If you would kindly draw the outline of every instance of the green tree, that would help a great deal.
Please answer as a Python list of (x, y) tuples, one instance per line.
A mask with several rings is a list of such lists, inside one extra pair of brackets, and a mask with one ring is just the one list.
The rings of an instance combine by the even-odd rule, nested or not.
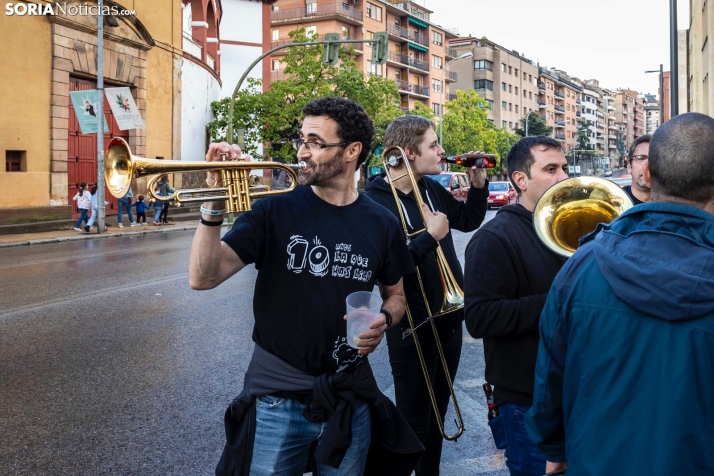
[(592, 126), (592, 122), (587, 120), (582, 119), (578, 121), (577, 144), (577, 148), (581, 150), (586, 150), (590, 149), (590, 139), (587, 134), (589, 127)]
[(507, 169), (506, 157), (511, 148), (521, 137), (516, 134), (510, 132), (505, 128), (498, 128), (496, 131), (496, 153), (499, 159), (495, 171), (502, 172)]
[(433, 110), (421, 102), (417, 101), (414, 108), (408, 111), (407, 114), (420, 116), (432, 120), (437, 120), (437, 115), (433, 111)]
[[(553, 132), (553, 127), (547, 125), (546, 121), (540, 117), (538, 113), (534, 113), (529, 115), (528, 124), (528, 136), (551, 136)], [(514, 132), (521, 137), (525, 137), (525, 127), (526, 117), (520, 119), (519, 126), (514, 129)]]
[(494, 127), (487, 119), (488, 104), (473, 90), (463, 91), (457, 90), (457, 98), (445, 103), (446, 111), (443, 115), (443, 133), (442, 146), (445, 150), (447, 155), (456, 155), (475, 150), (479, 150), (489, 153), (496, 153), (496, 132)]
[[(244, 129), (245, 153), (256, 156), (259, 145), (264, 145), (264, 157), (295, 158), (295, 153), (289, 141), (298, 136), (303, 107), (310, 100), (326, 96), (342, 96), (358, 101), (374, 121), (377, 134), (375, 145), (379, 145), (387, 124), (403, 113), (399, 108), (399, 95), (395, 81), (372, 75), (366, 76), (356, 68), (354, 47), (340, 47), (340, 63), (334, 66), (324, 65), (321, 60), (323, 48), (321, 44), (289, 48), (282, 61), (285, 79), (272, 81), (268, 91), (263, 92), (261, 80), (248, 79), (246, 87), (241, 89), (236, 98), (233, 121), (234, 130)], [(230, 98), (212, 103), (214, 119), (208, 126), (211, 139), (215, 141), (225, 140)], [(308, 42), (304, 27), (289, 33), (293, 42)]]

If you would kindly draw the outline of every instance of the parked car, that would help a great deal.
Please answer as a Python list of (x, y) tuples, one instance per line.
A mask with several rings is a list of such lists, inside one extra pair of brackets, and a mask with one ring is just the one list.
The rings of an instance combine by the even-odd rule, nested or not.
[(465, 202), (467, 199), (468, 191), (470, 187), (470, 182), (467, 174), (458, 172), (442, 172), (441, 174), (435, 175), (431, 175), (430, 177), (438, 182), (458, 200)]
[(612, 169), (610, 168), (606, 168), (604, 172), (604, 176), (607, 177), (612, 177)]
[(498, 182), (489, 182), (489, 190), (488, 207), (490, 208), (496, 206), (503, 206), (517, 203), (517, 194), (513, 186), (510, 182)]

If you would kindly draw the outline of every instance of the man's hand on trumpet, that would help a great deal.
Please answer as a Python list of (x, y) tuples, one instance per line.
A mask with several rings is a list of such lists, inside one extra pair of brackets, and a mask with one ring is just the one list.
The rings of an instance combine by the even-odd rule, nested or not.
[[(219, 162), (229, 160), (236, 160), (240, 159), (247, 160), (251, 159), (246, 156), (244, 157), (239, 146), (234, 144), (232, 145), (225, 142), (219, 143), (211, 143), (206, 154), (206, 162)], [(216, 170), (207, 172), (207, 184), (211, 187), (223, 187), (222, 178), (220, 170)], [(224, 208), (223, 203), (214, 201), (205, 203), (207, 209), (219, 209)]]

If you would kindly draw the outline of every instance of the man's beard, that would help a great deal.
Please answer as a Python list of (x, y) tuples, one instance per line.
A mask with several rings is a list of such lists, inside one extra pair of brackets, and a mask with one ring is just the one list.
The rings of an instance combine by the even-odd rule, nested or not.
[(639, 176), (636, 182), (635, 182), (638, 188), (643, 191), (648, 191), (651, 189), (650, 188), (646, 183), (642, 174), (640, 177)]
[(308, 175), (301, 171), (299, 172), (298, 181), (299, 185), (318, 185), (343, 173), (346, 168), (346, 164), (342, 161), (344, 150), (340, 150), (337, 154), (327, 161), (317, 164), (313, 161), (309, 159), (305, 160), (306, 164), (311, 170)]

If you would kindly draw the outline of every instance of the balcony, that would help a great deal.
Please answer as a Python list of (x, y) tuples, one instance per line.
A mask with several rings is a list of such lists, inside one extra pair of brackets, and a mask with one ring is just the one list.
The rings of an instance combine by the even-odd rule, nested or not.
[(320, 4), (313, 3), (298, 7), (282, 9), (270, 13), (270, 19), (272, 24), (280, 24), (301, 23), (307, 20), (313, 21), (318, 18), (321, 20), (335, 19), (355, 25), (362, 25), (363, 16), (362, 12), (351, 7), (347, 3), (339, 2), (334, 3)]
[(399, 39), (409, 39), (409, 33), (408, 29), (406, 29), (391, 23), (387, 23), (386, 30), (388, 34)]
[(446, 71), (445, 80), (448, 82), (453, 82), (457, 81), (457, 73), (452, 71), (447, 71), (449, 70)]
[(566, 109), (562, 106), (555, 105), (554, 108), (557, 114), (558, 113), (563, 113), (564, 115), (565, 110)]
[(576, 112), (576, 117), (581, 117), (581, 112), (579, 111)]
[(565, 98), (565, 94), (559, 91), (554, 91), (554, 95), (557, 97), (564, 99)]
[(186, 32), (183, 32), (183, 50), (190, 55), (202, 60), (202, 47), (199, 42)]
[(546, 92), (546, 87), (545, 83), (541, 82), (538, 82), (537, 85), (540, 93), (541, 91), (544, 95)]
[(546, 101), (544, 100), (538, 100), (537, 103), (540, 106), (547, 106)]
[(579, 99), (576, 99), (576, 103), (577, 105), (581, 105), (581, 99), (577, 98)]
[(609, 144), (608, 148), (611, 150), (613, 150), (617, 149), (617, 146), (618, 145), (610, 143), (612, 144)]
[(457, 94), (449, 94), (448, 96), (448, 100), (451, 101), (456, 100), (458, 98)]
[(414, 67), (421, 70), (428, 72), (429, 70), (429, 64), (423, 61), (415, 59), (412, 57), (391, 51), (388, 51), (387, 61), (401, 65), (406, 65), (410, 67)]
[(423, 46), (429, 46), (429, 41), (428, 37), (421, 35), (415, 31), (411, 31), (413, 32), (409, 32), (409, 34), (408, 39), (411, 41)]
[(428, 97), (430, 94), (429, 87), (423, 86), (406, 81), (398, 80), (394, 79), (397, 85), (399, 91), (404, 93)]
[(430, 16), (428, 12), (424, 10), (419, 6), (414, 4), (410, 1), (398, 0), (386, 0), (386, 3), (393, 5), (393, 6), (409, 13), (415, 17), (425, 21), (430, 21)]
[(565, 135), (563, 134), (555, 134), (554, 137), (557, 140), (561, 141), (565, 141)]
[(565, 125), (563, 121), (558, 121), (560, 122), (555, 122), (554, 127), (557, 128), (565, 128)]
[(454, 48), (446, 48), (446, 51), (445, 56), (448, 58), (456, 58), (458, 55), (457, 50)]
[[(283, 38), (285, 39), (273, 40), (271, 42), (271, 49), (277, 47), (277, 46), (288, 45), (294, 42), (294, 40), (290, 38)], [(354, 51), (358, 56), (363, 54), (362, 48), (362, 44), (358, 43), (354, 43), (352, 44), (348, 44), (340, 45), (341, 48), (348, 48), (353, 47)], [(288, 49), (287, 47), (276, 51), (271, 55), (276, 56), (281, 56), (287, 54)], [(324, 40), (324, 35), (314, 35), (311, 37), (311, 41), (317, 41)], [(340, 40), (355, 40), (359, 38), (350, 37), (341, 35)]]

